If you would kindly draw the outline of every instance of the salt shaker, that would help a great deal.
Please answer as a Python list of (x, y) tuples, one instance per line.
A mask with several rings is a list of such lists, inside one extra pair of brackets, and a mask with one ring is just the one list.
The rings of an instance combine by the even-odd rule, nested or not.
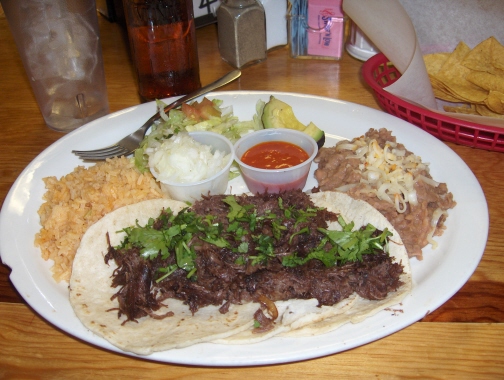
[(222, 0), (221, 4), (217, 10), (218, 36), (220, 54), (223, 59), (235, 68), (241, 68), (248, 65), (266, 60), (266, 22), (265, 11), (261, 3), (256, 0)]

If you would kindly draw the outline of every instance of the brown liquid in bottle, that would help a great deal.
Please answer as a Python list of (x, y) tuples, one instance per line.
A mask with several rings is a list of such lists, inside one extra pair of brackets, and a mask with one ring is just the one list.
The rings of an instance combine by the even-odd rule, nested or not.
[(125, 0), (128, 29), (132, 54), (138, 75), (140, 96), (146, 100), (150, 100), (179, 95), (186, 94), (201, 87), (199, 69), (195, 31), (191, 1), (173, 1), (168, 0), (146, 1)]

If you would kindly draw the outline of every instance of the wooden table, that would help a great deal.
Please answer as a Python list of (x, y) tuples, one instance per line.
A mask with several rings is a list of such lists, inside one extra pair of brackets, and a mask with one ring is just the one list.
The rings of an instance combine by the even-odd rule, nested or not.
[[(275, 377), (284, 378), (396, 378), (400, 377), (439, 378), (504, 378), (504, 225), (504, 203), (501, 196), (504, 183), (504, 154), (448, 144), (468, 165), (480, 181), (487, 199), (490, 215), (490, 228), (488, 242), (480, 265), (465, 286), (440, 308), (413, 325), (391, 336), (349, 351), (313, 360), (277, 366), (240, 368), (202, 368), (155, 363), (108, 352), (82, 342), (59, 330), (38, 316), (19, 295), (8, 279), (10, 271), (8, 267), (0, 265), (0, 378), (157, 378), (199, 378), (212, 379)], [(0, 198), (3, 202), (12, 184), (23, 169), (44, 149), (63, 136), (46, 127), (34, 99), (5, 18), (0, 13), (0, 118), (2, 138), (0, 153)], [(269, 53), (265, 62), (244, 69), (241, 79), (227, 86), (223, 90), (265, 90), (294, 92), (320, 95), (352, 102), (379, 109), (373, 95), (363, 82), (359, 72), (363, 64), (347, 55), (340, 61), (297, 60), (290, 58), (286, 47)], [(139, 103), (134, 72), (129, 58), (125, 34), (120, 26), (101, 19), (100, 24), (110, 107), (113, 112)], [(219, 58), (215, 24), (197, 30), (202, 83), (207, 84), (229, 71), (230, 67)]]

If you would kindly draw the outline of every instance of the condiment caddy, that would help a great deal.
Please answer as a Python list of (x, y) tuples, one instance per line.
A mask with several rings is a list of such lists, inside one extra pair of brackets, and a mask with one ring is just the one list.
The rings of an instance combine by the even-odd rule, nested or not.
[(220, 5), (217, 9), (217, 15), (219, 42), (219, 50), (222, 58), (235, 68), (240, 68), (264, 61), (269, 50), (289, 44), (291, 58), (327, 59), (339, 60), (343, 54), (344, 48), (345, 28), (346, 18), (342, 9), (342, 0), (222, 0)]

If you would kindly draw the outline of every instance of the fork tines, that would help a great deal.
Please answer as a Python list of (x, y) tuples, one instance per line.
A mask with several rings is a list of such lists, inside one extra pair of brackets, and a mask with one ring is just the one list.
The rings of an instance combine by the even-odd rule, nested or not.
[(114, 145), (104, 148), (100, 149), (83, 151), (73, 150), (72, 153), (76, 154), (80, 158), (84, 160), (98, 161), (120, 156), (124, 156), (128, 155), (133, 152), (129, 149), (118, 145)]

